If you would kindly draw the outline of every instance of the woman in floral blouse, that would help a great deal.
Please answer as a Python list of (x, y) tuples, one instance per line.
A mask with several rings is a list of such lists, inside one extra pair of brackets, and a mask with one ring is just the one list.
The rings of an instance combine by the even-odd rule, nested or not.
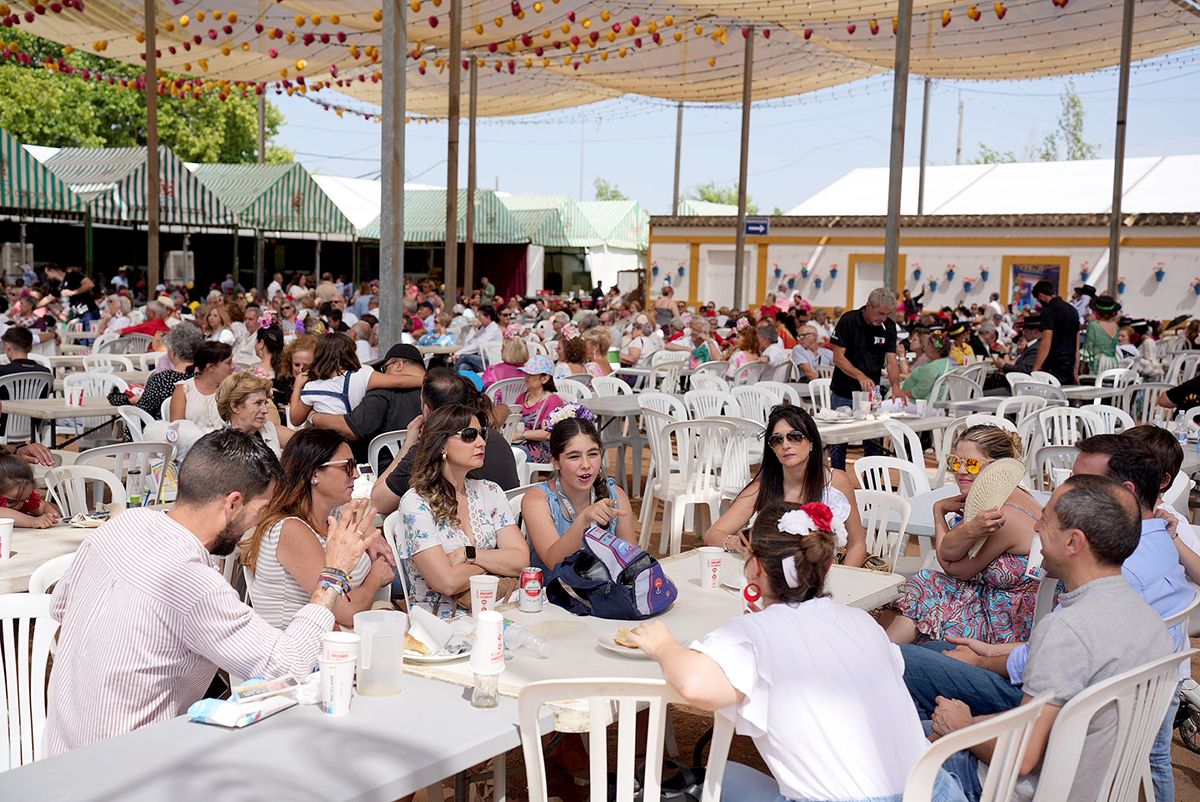
[(515, 576), (530, 562), (529, 549), (513, 515), (505, 493), (493, 482), (468, 477), (483, 466), (486, 438), (484, 423), (479, 414), (467, 406), (451, 405), (433, 411), (423, 425), (412, 468), (410, 488), (401, 500), (402, 536), (397, 546), (406, 570), (408, 603), (422, 606), (440, 617), (452, 617), (458, 605), (469, 608), (470, 576), (490, 574), (513, 580), (501, 581), (498, 598), (502, 598), (516, 588)]

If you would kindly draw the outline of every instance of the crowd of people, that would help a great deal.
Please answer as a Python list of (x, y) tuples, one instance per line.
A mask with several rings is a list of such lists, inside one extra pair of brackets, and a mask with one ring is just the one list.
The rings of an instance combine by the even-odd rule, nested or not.
[[(1068, 304), (1044, 281), (1032, 287), (1040, 308), (1020, 315), (998, 302), (930, 312), (909, 294), (876, 289), (859, 310), (814, 310), (798, 296), (768, 295), (759, 309), (742, 312), (676, 301), (669, 286), (647, 307), (613, 289), (584, 299), (503, 298), (490, 281), (448, 310), (432, 282), (406, 284), (402, 341), (379, 344), (378, 286), (276, 275), (264, 292), (243, 289), (231, 276), (204, 296), (163, 286), (143, 305), (134, 304), (128, 281), (101, 288), (73, 269), (9, 289), (1, 339), (12, 367), (43, 369), (29, 355), (69, 317), (104, 334), (149, 333), (162, 357), (142, 389), (109, 395), (113, 404), (133, 404), (174, 430), (183, 448), (177, 500), (171, 510), (127, 510), (89, 536), (53, 595), (53, 614), (63, 625), (50, 678), (46, 746), (51, 755), (178, 715), (205, 692), (217, 668), (241, 677), (310, 673), (323, 635), (372, 607), (419, 606), (447, 619), (470, 609), (470, 578), (493, 574), (506, 595), (529, 564), (551, 572), (580, 548), (591, 526), (636, 543), (636, 513), (624, 488), (608, 476), (603, 439), (590, 409), (558, 396), (555, 381), (651, 365), (657, 351), (685, 352), (692, 365), (725, 360), (729, 376), (751, 363), (788, 367), (799, 383), (830, 373), (834, 407), (887, 381), (894, 399), (924, 398), (951, 367), (989, 359), (997, 370), (1045, 371), (1067, 384), (1110, 365), (1152, 363), (1161, 323), (1126, 320), (1108, 295)], [(1072, 475), (1043, 503), (1020, 486), (969, 522), (962, 519), (967, 496), (980, 474), (1001, 460), (1024, 460), (1020, 438), (992, 424), (965, 427), (948, 448), (946, 468), (958, 491), (933, 506), (935, 562), (907, 578), (896, 601), (872, 616), (829, 600), (825, 582), (831, 563), (861, 567), (870, 555), (842, 445), (826, 447), (811, 412), (783, 403), (768, 413), (761, 465), (701, 541), (745, 557), (745, 578), (761, 591), (760, 611), (718, 626), (701, 642), (683, 646), (658, 622), (643, 623), (630, 634), (688, 703), (731, 716), (756, 745), (771, 775), (730, 765), (724, 798), (742, 800), (895, 800), (928, 742), (1049, 693), (1024, 760), (1018, 797), (1031, 800), (1055, 715), (1084, 688), (1182, 648), (1187, 634), (1161, 622), (1191, 604), (1200, 574), (1200, 542), (1188, 521), (1161, 501), (1184, 460), (1178, 440), (1162, 426), (1146, 425), (1082, 440)], [(31, 444), (0, 453), (0, 516), (26, 522), (55, 514), (35, 493), (28, 463), (47, 460), (45, 448)], [(986, 744), (947, 761), (934, 791), (937, 800), (979, 799)], [(1093, 799), (1104, 774), (1114, 723), (1091, 729), (1070, 799)], [(552, 472), (524, 493), (519, 523), (504, 493), (519, 484), (514, 449), (500, 430), (514, 412), (523, 423), (515, 445)], [(381, 433), (407, 431), (394, 458), (385, 455), (368, 499), (352, 500), (368, 442)], [(1156, 802), (1174, 799), (1170, 757), (1173, 704), (1150, 755)], [(1035, 543), (1059, 588), (1054, 611), (1035, 621), (1038, 582), (1029, 571)], [(236, 550), (254, 583), (249, 607), (211, 565)], [(1163, 395), (1163, 405), (1191, 406), (1200, 398), (1200, 380)], [(374, 525), (375, 514), (400, 516), (395, 552)], [(516, 379), (523, 387), (507, 404), (492, 400), (485, 388)], [(457, 349), (429, 362), (418, 345)]]

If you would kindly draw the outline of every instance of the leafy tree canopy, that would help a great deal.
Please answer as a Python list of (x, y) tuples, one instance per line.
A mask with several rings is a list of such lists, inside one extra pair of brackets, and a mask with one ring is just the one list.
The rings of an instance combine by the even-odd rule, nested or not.
[(615, 183), (610, 183), (604, 178), (597, 176), (594, 181), (595, 199), (603, 201), (610, 200), (627, 200), (628, 198), (619, 188)]
[[(714, 203), (738, 206), (738, 188), (736, 183), (728, 186), (719, 186), (711, 180), (695, 187), (689, 192), (688, 197), (698, 200)], [(748, 194), (747, 199), (747, 213), (752, 215), (758, 213), (758, 208)]]

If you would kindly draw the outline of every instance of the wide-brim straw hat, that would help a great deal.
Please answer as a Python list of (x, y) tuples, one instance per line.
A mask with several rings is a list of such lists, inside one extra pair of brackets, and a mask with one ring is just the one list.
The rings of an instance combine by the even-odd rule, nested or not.
[[(983, 511), (1000, 507), (1006, 502), (1026, 475), (1027, 469), (1023, 463), (1014, 458), (1005, 458), (996, 461), (984, 468), (975, 479), (969, 492), (964, 506), (963, 515), (964, 522), (969, 521), (976, 517)], [(986, 540), (982, 539), (972, 545), (969, 551), (970, 557), (976, 557)]]

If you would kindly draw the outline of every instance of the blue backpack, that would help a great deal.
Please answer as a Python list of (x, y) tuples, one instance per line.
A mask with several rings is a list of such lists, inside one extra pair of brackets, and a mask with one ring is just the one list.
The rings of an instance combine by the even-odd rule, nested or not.
[(677, 588), (665, 574), (659, 562), (636, 544), (630, 543), (593, 525), (585, 531), (582, 548), (564, 559), (546, 580), (546, 590), (549, 601), (577, 615), (590, 615), (601, 618), (639, 621), (667, 611), (677, 599)]

